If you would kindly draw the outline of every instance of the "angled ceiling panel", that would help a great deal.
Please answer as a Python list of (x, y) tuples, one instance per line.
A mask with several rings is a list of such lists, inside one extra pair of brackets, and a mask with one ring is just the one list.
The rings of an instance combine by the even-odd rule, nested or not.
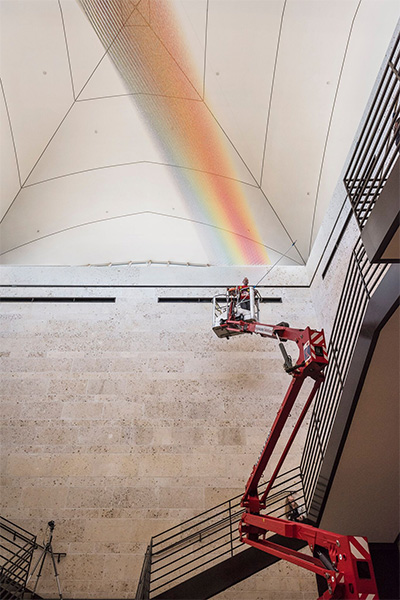
[(283, 0), (264, 2), (257, 0), (234, 0), (227, 2), (212, 0), (209, 6), (208, 25), (205, 100), (249, 167), (256, 181), (260, 182), (266, 128), (273, 75), (283, 9), (285, 4)]
[[(233, 245), (235, 238), (225, 227), (216, 226), (214, 220), (205, 214), (195, 214), (187, 200), (187, 195), (182, 195), (171, 168), (161, 165), (141, 163), (84, 172), (33, 184), (23, 190), (9, 212), (3, 224), (0, 248), (3, 260), (9, 261), (19, 247), (24, 247), (29, 253), (38, 245), (43, 248), (41, 240), (50, 236), (56, 241), (56, 237), (71, 229), (84, 228), (98, 222), (109, 222), (116, 219), (121, 226), (123, 219), (146, 214), (167, 218), (156, 222), (160, 224), (159, 230), (153, 222), (149, 229), (141, 232), (154, 242), (160, 238), (175, 244), (174, 238), (180, 225), (186, 232), (188, 221), (199, 230), (203, 245), (201, 252), (196, 254), (192, 247), (190, 253), (192, 262), (213, 262), (221, 251), (224, 240)], [(268, 255), (276, 257), (286, 254), (286, 264), (301, 264), (301, 260), (295, 248), (290, 248), (291, 242), (270, 207), (265, 206), (265, 199), (258, 188), (244, 186), (252, 211), (262, 212), (265, 216), (258, 226), (264, 238), (270, 240), (267, 250)], [(103, 239), (101, 244), (97, 244), (99, 251), (96, 259), (96, 248), (91, 249), (91, 262), (101, 263), (103, 254)], [(174, 249), (174, 256), (179, 257), (178, 262), (187, 262), (187, 248), (183, 246), (179, 253)], [(251, 230), (245, 236), (246, 244), (251, 242)], [(207, 183), (208, 176), (203, 175), (203, 186)], [(67, 262), (72, 265), (74, 259), (70, 256)], [(174, 220), (174, 231), (168, 224)], [(217, 182), (221, 178), (214, 176)]]
[[(164, 166), (142, 163), (79, 173), (33, 185), (21, 192), (18, 202), (13, 205), (4, 224), (1, 239), (1, 246), (3, 252), (20, 245), (80, 225), (147, 211), (184, 218), (190, 217), (187, 207), (178, 192), (169, 168)], [(160, 230), (159, 234), (168, 237), (168, 231)], [(153, 237), (148, 230), (149, 239)]]
[[(194, 148), (187, 152), (185, 147), (176, 147), (176, 152), (166, 157), (163, 151), (162, 140), (152, 135), (143, 119), (129, 97), (116, 97), (76, 103), (64, 121), (29, 178), (27, 185), (52, 178), (89, 169), (104, 168), (114, 165), (145, 161), (171, 165), (196, 170), (200, 166), (197, 159), (196, 139), (193, 139)], [(234, 163), (236, 176), (243, 181), (251, 179), (245, 166), (232, 148), (227, 145), (226, 150), (230, 159), (219, 162), (212, 160), (214, 156), (204, 157), (204, 171), (227, 177), (231, 177), (230, 165)], [(182, 128), (179, 135), (189, 137), (191, 129), (185, 119), (189, 114), (201, 122), (207, 122), (209, 118), (208, 112), (202, 103), (173, 99), (174, 113), (182, 115), (180, 120)], [(162, 121), (163, 135), (167, 137), (180, 123), (172, 120)]]
[(322, 2), (305, 0), (287, 3), (284, 17), (270, 114), (262, 186), (268, 198), (286, 224), (292, 237), (298, 240), (298, 246), (303, 256), (308, 256), (314, 206), (323, 151), (342, 60), (352, 19), (357, 6), (357, 1), (341, 2)]
[(27, 0), (4, 0), (0, 3), (1, 17), (1, 34), (2, 80), (14, 135), (22, 181), (24, 181), (71, 105), (73, 100), (71, 80), (60, 8), (56, 1), (42, 0), (31, 2)]
[[(2, 257), (4, 264), (13, 264), (21, 262), (31, 265), (51, 264), (56, 265), (106, 264), (110, 262), (131, 262), (162, 261), (181, 262), (182, 247), (187, 248), (185, 262), (207, 264), (207, 253), (198, 235), (198, 228), (188, 221), (184, 222), (158, 215), (146, 214), (139, 214), (134, 216), (84, 225), (61, 232), (55, 236), (44, 237), (29, 245), (29, 259), (27, 260), (26, 247), (18, 248)], [(159, 231), (168, 230), (170, 235), (154, 237), (148, 235), (148, 231)], [(102, 243), (98, 244), (100, 238)]]

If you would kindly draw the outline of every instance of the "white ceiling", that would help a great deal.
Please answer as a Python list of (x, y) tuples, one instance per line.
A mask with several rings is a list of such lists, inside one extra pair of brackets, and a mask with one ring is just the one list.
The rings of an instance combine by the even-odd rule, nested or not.
[(304, 264), (324, 215), (400, 13), (398, 0), (105, 0), (0, 0), (1, 22), (1, 261), (8, 264), (97, 264), (113, 262), (164, 261), (225, 265), (274, 263), (296, 241), (280, 264)]

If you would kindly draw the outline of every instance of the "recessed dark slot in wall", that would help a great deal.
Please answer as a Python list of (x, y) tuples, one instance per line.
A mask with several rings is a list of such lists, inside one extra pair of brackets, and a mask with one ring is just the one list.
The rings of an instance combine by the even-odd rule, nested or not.
[(114, 303), (117, 298), (99, 297), (74, 297), (70, 298), (62, 297), (0, 297), (0, 302), (23, 303), (41, 302), (42, 303)]
[(353, 213), (350, 211), (349, 215), (348, 215), (340, 233), (335, 244), (327, 262), (324, 269), (322, 273), (322, 279), (324, 279), (328, 271), (335, 254), (339, 246), (344, 234), (346, 230)]
[[(159, 297), (158, 300), (159, 303), (211, 303), (213, 298), (207, 298), (201, 297), (197, 298), (191, 297), (184, 297), (186, 298), (178, 297), (173, 298), (171, 297)], [(262, 298), (261, 301), (263, 303), (282, 303), (282, 297), (271, 297), (269, 298)]]

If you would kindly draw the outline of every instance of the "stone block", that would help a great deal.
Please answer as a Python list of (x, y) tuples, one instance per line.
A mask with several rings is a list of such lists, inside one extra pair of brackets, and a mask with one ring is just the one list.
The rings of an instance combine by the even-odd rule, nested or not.
[(160, 499), (159, 497), (160, 506), (168, 508), (194, 508), (201, 512), (204, 510), (204, 488), (183, 487), (175, 488), (168, 487), (160, 489)]
[(91, 464), (91, 474), (95, 476), (133, 476), (140, 472), (140, 462), (135, 454), (129, 455), (118, 455), (120, 454), (112, 455), (105, 454), (101, 455), (96, 455), (92, 457)]
[(82, 419), (97, 420), (102, 418), (103, 406), (103, 402), (93, 401), (84, 401), (82, 402), (64, 402), (62, 406), (61, 418), (68, 420), (73, 419), (77, 420)]
[(67, 477), (75, 475), (89, 475), (93, 467), (93, 458), (89, 455), (56, 455), (52, 456), (48, 455), (41, 456), (13, 454), (8, 457), (7, 464), (7, 472), (11, 473), (16, 477), (37, 476), (35, 477), (52, 476), (62, 476)]
[(25, 489), (21, 499), (22, 506), (29, 507), (43, 506), (49, 509), (62, 508), (66, 506), (67, 496), (67, 489), (59, 487), (53, 488), (48, 488), (31, 487)]
[(104, 576), (107, 580), (109, 578), (118, 581), (122, 581), (126, 583), (130, 582), (132, 585), (132, 580), (137, 581), (140, 575), (141, 567), (140, 561), (134, 560), (131, 554), (119, 554), (117, 555), (111, 555), (107, 557), (104, 568)]
[(87, 379), (78, 379), (75, 374), (69, 380), (68, 378), (52, 379), (50, 380), (48, 389), (48, 393), (52, 395), (66, 395), (71, 394), (75, 396), (85, 395), (86, 393), (88, 383)]
[(141, 455), (138, 465), (138, 472), (139, 476), (162, 477), (174, 477), (178, 476), (182, 473), (184, 458), (180, 455), (150, 454), (148, 455)]
[(95, 379), (89, 379), (87, 386), (87, 393), (91, 395), (106, 395), (110, 396), (115, 395), (119, 396), (124, 395), (126, 388), (127, 382), (125, 378), (121, 379), (117, 378), (109, 379), (101, 379), (97, 378)]
[(65, 492), (67, 499), (67, 507), (75, 507), (76, 509), (91, 508), (111, 508), (114, 504), (114, 493), (112, 489), (79, 488), (73, 487), (69, 487)]
[(28, 376), (24, 376), (20, 373), (16, 373), (13, 377), (3, 369), (0, 381), (0, 395), (4, 397), (13, 398), (30, 395), (38, 399), (41, 395), (45, 395), (49, 386), (49, 382), (47, 378), (37, 377), (33, 377), (29, 374), (25, 374)]

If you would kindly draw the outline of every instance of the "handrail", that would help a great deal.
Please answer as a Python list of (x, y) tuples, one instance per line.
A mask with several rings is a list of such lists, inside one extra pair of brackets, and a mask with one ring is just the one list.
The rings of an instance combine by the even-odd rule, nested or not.
[[(245, 549), (239, 539), (238, 524), (244, 509), (240, 506), (241, 494), (208, 510), (153, 537), (150, 544), (151, 552), (150, 561), (147, 551), (135, 600), (143, 600), (168, 589), (176, 583), (180, 583), (227, 558), (232, 557)], [(286, 498), (290, 493), (297, 493), (299, 506), (305, 506), (302, 490), (302, 477), (298, 466), (278, 477), (272, 489), (272, 493), (268, 498), (267, 514), (284, 515), (286, 509), (283, 505)], [(143, 583), (147, 576), (149, 580), (149, 597), (146, 594)], [(264, 488), (269, 482), (265, 482), (259, 488)]]
[(387, 264), (373, 264), (369, 263), (365, 249), (359, 238), (352, 253), (333, 326), (331, 337), (328, 346), (328, 354), (331, 360), (325, 373), (325, 383), (318, 393), (314, 404), (300, 466), (303, 477), (304, 492), (306, 504), (310, 507), (310, 518), (316, 521), (319, 515), (313, 513), (312, 504), (312, 498), (318, 492), (317, 487), (318, 479), (326, 451), (330, 435), (357, 340), (369, 300), (389, 267)]
[(346, 172), (344, 178), (344, 182), (356, 219), (361, 231), (365, 225), (375, 205), (392, 170), (400, 150), (400, 34), (399, 34), (383, 73)]
[(36, 536), (16, 525), (4, 517), (0, 517), (0, 590), (6, 592), (8, 598), (22, 598), (26, 585), (27, 580), (34, 551), (36, 547)]

